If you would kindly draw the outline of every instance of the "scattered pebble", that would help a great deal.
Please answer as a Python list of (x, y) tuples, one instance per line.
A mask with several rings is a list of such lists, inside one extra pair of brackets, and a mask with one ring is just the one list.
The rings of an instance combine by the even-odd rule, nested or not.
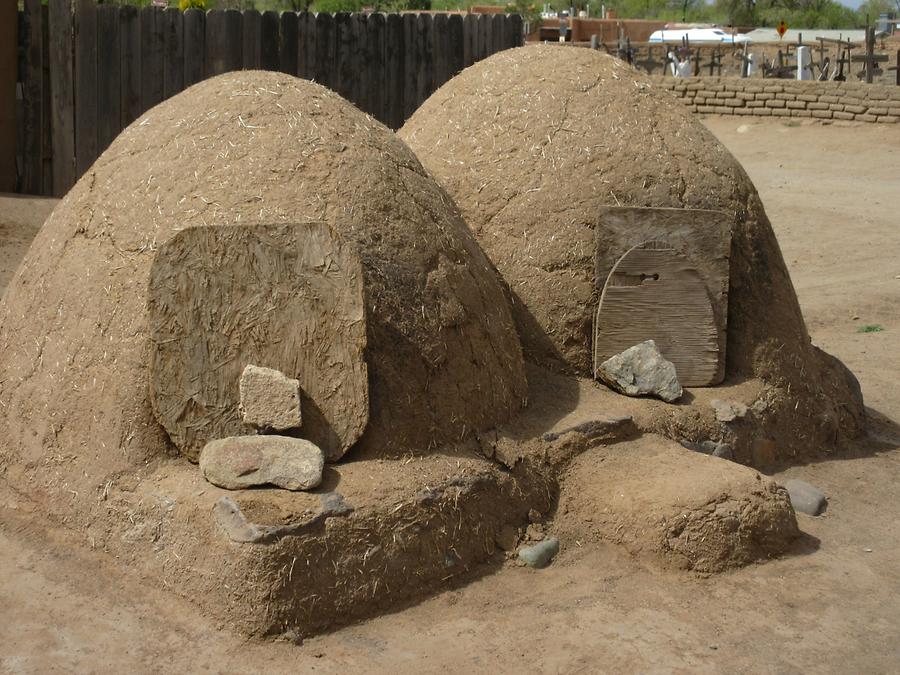
[(733, 452), (730, 444), (707, 440), (699, 443), (683, 440), (679, 443), (685, 448), (694, 451), (724, 459), (733, 460)]
[(824, 511), (827, 506), (827, 498), (822, 492), (810, 484), (804, 481), (796, 479), (792, 479), (785, 482), (785, 487), (788, 491), (793, 508), (797, 511), (814, 516), (818, 516)]
[(715, 412), (716, 419), (721, 422), (730, 422), (744, 417), (748, 413), (748, 408), (744, 403), (733, 401), (723, 401), (719, 399), (713, 399), (710, 403)]
[(520, 548), (518, 555), (519, 559), (529, 566), (538, 569), (543, 568), (550, 564), (555, 555), (559, 552), (560, 546), (559, 540), (554, 536), (534, 545)]

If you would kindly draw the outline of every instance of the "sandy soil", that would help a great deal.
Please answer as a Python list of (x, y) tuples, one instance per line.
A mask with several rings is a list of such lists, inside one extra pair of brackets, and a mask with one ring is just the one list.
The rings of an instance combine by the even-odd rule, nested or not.
[[(859, 378), (873, 417), (872, 439), (847, 457), (789, 469), (779, 477), (804, 477), (830, 495), (829, 509), (820, 519), (798, 515), (805, 536), (789, 557), (711, 578), (661, 571), (636, 562), (618, 548), (568, 540), (554, 565), (540, 572), (513, 566), (399, 612), (296, 645), (248, 643), (204, 618), (191, 606), (142, 581), (60, 532), (46, 532), (28, 518), (27, 508), (0, 492), (0, 605), (5, 611), (0, 627), (0, 670), (14, 672), (87, 671), (157, 671), (165, 667), (190, 671), (267, 672), (434, 672), (443, 670), (557, 672), (631, 671), (654, 672), (891, 672), (900, 664), (900, 509), (895, 487), (900, 481), (900, 427), (900, 390), (895, 383), (900, 371), (900, 231), (898, 227), (900, 130), (876, 125), (790, 126), (782, 122), (716, 118), (705, 122), (743, 163), (760, 191), (783, 248), (814, 342), (843, 359)], [(4, 287), (52, 202), (2, 197), (0, 201), (0, 282)], [(882, 332), (859, 332), (864, 325), (881, 325)]]

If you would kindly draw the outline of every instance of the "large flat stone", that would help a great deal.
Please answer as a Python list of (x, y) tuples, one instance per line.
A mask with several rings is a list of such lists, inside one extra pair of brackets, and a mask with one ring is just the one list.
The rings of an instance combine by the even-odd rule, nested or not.
[(242, 489), (265, 485), (273, 485), (290, 490), (303, 490), (315, 488), (321, 483), (324, 464), (324, 455), (319, 447), (306, 440), (282, 436), (259, 435), (231, 437), (209, 442), (202, 450), (199, 463), (204, 476), (210, 483), (226, 489)]

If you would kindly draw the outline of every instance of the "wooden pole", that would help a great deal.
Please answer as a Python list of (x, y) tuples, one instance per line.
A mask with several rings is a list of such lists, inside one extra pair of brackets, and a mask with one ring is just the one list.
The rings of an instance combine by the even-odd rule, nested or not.
[(0, 191), (11, 192), (16, 189), (17, 176), (16, 165), (16, 93), (18, 41), (17, 36), (18, 12), (17, 3), (8, 1), (0, 4)]
[(874, 27), (867, 27), (866, 36), (866, 50), (865, 73), (865, 82), (869, 84), (873, 83), (875, 61), (874, 63), (875, 31)]

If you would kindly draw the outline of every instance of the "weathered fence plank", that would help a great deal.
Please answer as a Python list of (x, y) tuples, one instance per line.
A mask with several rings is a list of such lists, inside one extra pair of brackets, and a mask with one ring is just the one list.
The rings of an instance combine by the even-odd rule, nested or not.
[(243, 13), (243, 46), (242, 50), (243, 62), (243, 69), (248, 70), (259, 69), (261, 62), (261, 47), (260, 40), (261, 16), (259, 12), (255, 10), (245, 10)]
[(73, 17), (69, 0), (50, 0), (49, 5), (49, 34), (51, 38), (49, 48), (51, 87), (51, 125), (53, 168), (53, 195), (63, 196), (74, 183), (76, 178), (75, 159), (75, 111), (73, 69)]
[(352, 41), (353, 37), (350, 27), (350, 15), (344, 12), (334, 13), (335, 49), (335, 76), (332, 82), (332, 89), (348, 99), (347, 92), (352, 85), (351, 81), (352, 73), (352, 54), (354, 47)]
[(98, 155), (98, 124), (97, 21), (97, 6), (95, 0), (77, 0), (75, 5), (74, 24), (75, 56), (74, 84), (75, 104), (75, 153), (76, 176), (80, 176), (88, 169)]
[(11, 192), (16, 189), (17, 177), (16, 157), (17, 153), (17, 130), (16, 117), (18, 70), (19, 60), (17, 35), (20, 22), (18, 3), (8, 2), (0, 6), (0, 191)]
[(393, 129), (399, 129), (406, 118), (404, 100), (405, 86), (404, 82), (405, 72), (404, 60), (405, 56), (405, 50), (403, 45), (404, 33), (404, 21), (400, 14), (389, 14), (385, 22), (385, 69), (383, 74), (386, 85), (385, 117), (381, 118), (384, 123)]
[(437, 90), (449, 77), (449, 36), (448, 17), (444, 14), (438, 14), (433, 17), (432, 24), (433, 73), (433, 88)]
[(434, 88), (434, 82), (433, 35), (433, 17), (429, 14), (419, 14), (417, 18), (417, 34), (416, 39), (417, 67), (416, 109), (430, 96)]
[(21, 17), (22, 109), (18, 137), (24, 164), (20, 187), (34, 194), (45, 190), (63, 194), (122, 129), (149, 108), (205, 78), (240, 68), (277, 70), (315, 80), (339, 93), (392, 128), (397, 128), (442, 84), (473, 62), (522, 43), (522, 17), (501, 15), (361, 14), (324, 14), (222, 10), (204, 11), (108, 4), (95, 5), (93, 0), (49, 0), (50, 7), (40, 7), (40, 0), (27, 0)]
[(261, 15), (260, 38), (260, 67), (265, 70), (278, 70), (280, 63), (279, 57), (280, 25), (280, 21), (278, 13), (274, 11), (266, 11)]
[(319, 13), (316, 17), (316, 54), (315, 81), (329, 88), (333, 88), (333, 74), (336, 49), (335, 38), (334, 20), (331, 15)]
[(184, 90), (184, 74), (185, 70), (184, 57), (183, 14), (181, 10), (175, 7), (170, 7), (165, 9), (163, 17), (164, 35), (164, 63), (163, 94), (166, 99)]
[(186, 88), (204, 79), (206, 72), (205, 58), (206, 50), (205, 42), (206, 32), (206, 15), (203, 11), (196, 9), (189, 9), (184, 12), (183, 21), (184, 49), (184, 87)]
[(206, 24), (206, 78), (232, 71), (239, 70), (243, 67), (243, 59), (242, 48), (243, 44), (242, 15), (238, 10), (211, 10), (207, 13)]
[(164, 92), (164, 33), (163, 14), (161, 8), (148, 6), (141, 9), (140, 16), (141, 72), (141, 113), (145, 112), (163, 100)]
[(37, 194), (42, 192), (43, 146), (42, 140), (43, 118), (43, 88), (42, 19), (41, 0), (25, 0), (23, 31), (20, 39), (24, 41), (25, 61), (23, 88), (23, 131), (21, 137), (23, 141), (22, 155), (23, 159), (21, 188), (24, 193)]
[(466, 68), (472, 65), (477, 59), (479, 40), (478, 42), (479, 29), (478, 16), (474, 14), (469, 14), (464, 17), (463, 22), (464, 37), (463, 38), (463, 67)]
[(97, 64), (98, 94), (98, 154), (105, 150), (122, 129), (121, 112), (121, 61), (119, 19), (119, 6), (103, 4), (98, 7), (97, 26), (98, 57)]
[(53, 171), (52, 122), (50, 55), (50, 28), (49, 9), (48, 5), (41, 5), (41, 14), (42, 87), (41, 144), (42, 149), (41, 164), (41, 193), (45, 195), (53, 195)]
[(449, 34), (448, 39), (448, 66), (449, 79), (459, 73), (464, 67), (464, 21), (461, 15), (456, 14), (450, 16), (448, 20), (447, 29)]
[(366, 26), (368, 20), (365, 14), (355, 13), (350, 16), (350, 23), (351, 39), (354, 49), (351, 55), (351, 67), (353, 71), (352, 86), (349, 92), (349, 99), (360, 109), (368, 112), (370, 105), (366, 83), (366, 77), (372, 65), (368, 57), (367, 31)]
[(120, 9), (120, 32), (121, 66), (121, 118), (123, 128), (127, 126), (141, 114), (141, 46), (139, 17), (137, 9), (133, 6), (123, 5)]
[(402, 38), (403, 50), (403, 109), (402, 120), (408, 119), (418, 107), (417, 99), (418, 81), (418, 62), (419, 54), (417, 50), (418, 26), (416, 15), (412, 14), (402, 14), (403, 28)]
[(297, 62), (298, 56), (297, 52), (298, 30), (297, 13), (289, 12), (283, 12), (281, 15), (281, 21), (280, 60), (280, 70), (285, 73), (292, 75), (297, 75)]
[(387, 66), (385, 48), (385, 39), (386, 23), (384, 14), (376, 13), (368, 17), (366, 23), (366, 48), (365, 60), (366, 66), (363, 85), (366, 91), (367, 112), (377, 119), (387, 123), (388, 117), (386, 106), (385, 77)]
[(492, 23), (493, 16), (488, 14), (484, 14), (479, 17), (479, 37), (478, 54), (477, 59), (482, 60), (493, 54), (493, 21)]
[(518, 47), (524, 45), (524, 28), (523, 17), (517, 13), (508, 17), (511, 35), (511, 47)]
[(488, 55), (502, 50), (507, 48), (506, 15), (495, 15), (491, 17), (491, 48)]
[(309, 12), (303, 12), (298, 15), (298, 55), (297, 68), (298, 76), (310, 80), (315, 79), (316, 59), (316, 20), (315, 15)]

